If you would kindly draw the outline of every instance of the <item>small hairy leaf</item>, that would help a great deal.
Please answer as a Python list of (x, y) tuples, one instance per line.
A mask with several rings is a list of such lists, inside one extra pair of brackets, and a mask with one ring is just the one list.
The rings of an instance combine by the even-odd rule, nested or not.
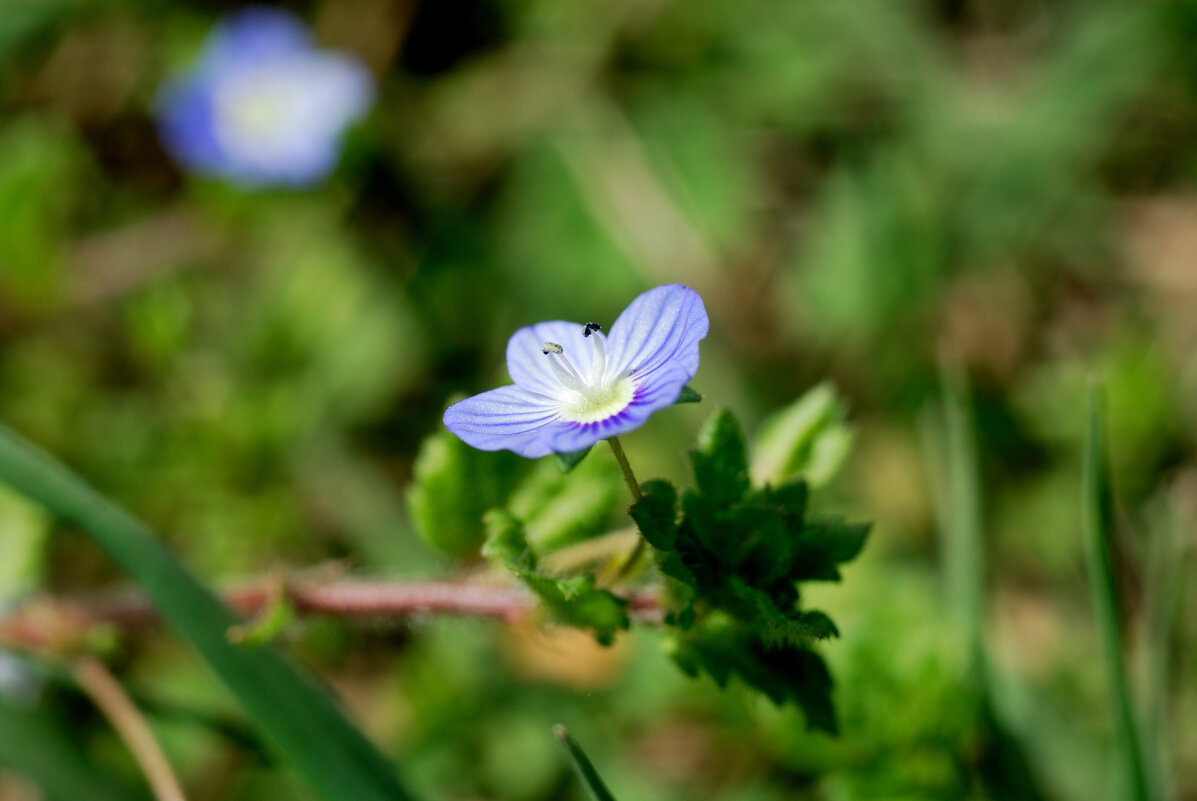
[(699, 435), (697, 448), (690, 452), (698, 491), (709, 504), (718, 507), (742, 499), (749, 489), (749, 481), (746, 448), (742, 431), (736, 418), (727, 409), (720, 409), (707, 421)]
[(502, 563), (540, 599), (546, 613), (555, 621), (572, 626), (591, 629), (599, 642), (605, 645), (612, 642), (616, 631), (628, 628), (630, 622), (626, 612), (627, 602), (607, 591), (595, 587), (595, 577), (590, 574), (561, 578), (539, 572), (537, 558), (527, 540), (522, 523), (505, 510), (495, 509), (486, 513), (485, 520), (489, 535), (482, 551), (485, 557)]
[(809, 728), (835, 733), (838, 728), (830, 695), (832, 686), (831, 677), (821, 657), (811, 649), (787, 644), (770, 644), (737, 626), (723, 616), (712, 616), (702, 624), (675, 636), (670, 643), (671, 656), (686, 673), (692, 676), (707, 674), (721, 687), (725, 687), (733, 676), (763, 693), (778, 706), (791, 702), (803, 710)]
[(485, 513), (483, 518), (487, 532), (487, 539), (482, 548), (483, 556), (493, 561), (499, 561), (516, 574), (535, 571), (537, 566), (537, 560), (527, 540), (522, 523), (504, 509), (493, 509)]
[(675, 488), (667, 481), (657, 479), (644, 482), (641, 486), (643, 497), (630, 508), (630, 514), (646, 541), (655, 548), (666, 551), (673, 550), (677, 534), (677, 494)]
[(870, 526), (866, 524), (850, 524), (838, 519), (827, 519), (807, 525), (798, 536), (795, 544), (796, 552), (794, 572), (792, 576), (794, 580), (816, 580), (839, 581), (841, 577), (837, 566), (855, 558), (863, 548), (869, 534)]
[(524, 459), (508, 452), (484, 452), (471, 448), (446, 429), (424, 439), (414, 465), (413, 482), (408, 492), (408, 501), (414, 525), (423, 538), (435, 548), (456, 557), (474, 555), (486, 536), (481, 516), (489, 509), (503, 505), (525, 472)]

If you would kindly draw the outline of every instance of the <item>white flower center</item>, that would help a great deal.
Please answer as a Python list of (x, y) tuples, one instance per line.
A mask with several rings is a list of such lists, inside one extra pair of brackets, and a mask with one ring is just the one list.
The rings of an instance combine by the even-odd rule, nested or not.
[(586, 337), (592, 345), (589, 368), (580, 361), (578, 367), (572, 362), (559, 344), (550, 342), (543, 343), (542, 350), (554, 375), (562, 384), (562, 391), (559, 397), (561, 418), (567, 422), (586, 423), (598, 422), (618, 414), (633, 400), (635, 388), (634, 382), (625, 375), (606, 377), (606, 355), (602, 337), (597, 335)]

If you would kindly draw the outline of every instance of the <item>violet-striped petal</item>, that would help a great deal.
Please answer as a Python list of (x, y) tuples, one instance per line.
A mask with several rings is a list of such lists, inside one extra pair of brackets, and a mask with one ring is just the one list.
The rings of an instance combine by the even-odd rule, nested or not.
[(643, 377), (664, 367), (670, 369), (679, 368), (693, 376), (699, 365), (698, 342), (708, 334), (709, 322), (702, 299), (693, 289), (678, 283), (655, 288), (637, 297), (619, 317), (610, 329), (607, 375), (626, 374)]
[(488, 451), (508, 449), (528, 458), (537, 458), (553, 452), (546, 439), (546, 428), (553, 426), (558, 419), (558, 409), (552, 401), (515, 386), (504, 386), (466, 399), (450, 406), (444, 413), (443, 421), (447, 428), (469, 445), (475, 448)]

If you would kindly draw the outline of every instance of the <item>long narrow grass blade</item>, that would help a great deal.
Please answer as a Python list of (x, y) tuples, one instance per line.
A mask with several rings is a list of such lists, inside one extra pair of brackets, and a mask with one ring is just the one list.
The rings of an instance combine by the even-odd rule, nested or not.
[(1090, 395), (1087, 438), (1084, 457), (1083, 494), (1084, 524), (1089, 585), (1106, 669), (1111, 712), (1115, 716), (1119, 753), (1127, 784), (1128, 797), (1140, 801), (1160, 801), (1153, 796), (1147, 774), (1141, 740), (1123, 657), (1123, 644), (1119, 613), (1117, 589), (1110, 554), (1114, 531), (1113, 501), (1104, 438), (1104, 408), (1100, 390), (1094, 386)]
[(933, 491), (940, 537), (943, 577), (947, 600), (969, 647), (971, 678), (980, 685), (986, 664), (983, 635), (985, 594), (980, 479), (974, 432), (974, 422), (967, 403), (968, 391), (964, 379), (945, 370), (943, 376), (942, 408), (939, 414), (928, 408), (920, 418), (920, 429)]
[(563, 746), (578, 776), (586, 788), (592, 801), (616, 801), (585, 754), (563, 726), (558, 725), (553, 728), (554, 735)]
[(268, 743), (301, 772), (327, 801), (403, 801), (411, 797), (399, 782), (392, 765), (347, 720), (330, 697), (272, 648), (241, 648), (228, 642), (227, 630), (237, 622), (233, 614), (172, 556), (149, 528), (112, 503), (52, 459), (0, 425), (0, 480), (37, 502), (62, 521), (83, 530), (136, 581), (155, 604), (168, 624), (181, 636), (187, 638), (241, 704)]
[(0, 695), (0, 764), (28, 777), (44, 791), (49, 798), (64, 801), (146, 801), (147, 796), (124, 787), (111, 777), (101, 772), (87, 761), (80, 748), (60, 722), (44, 711), (15, 704)]

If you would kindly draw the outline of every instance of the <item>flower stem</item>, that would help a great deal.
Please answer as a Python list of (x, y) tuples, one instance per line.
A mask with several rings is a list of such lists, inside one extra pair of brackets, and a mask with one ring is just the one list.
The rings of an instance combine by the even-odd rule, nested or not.
[(618, 463), (623, 474), (625, 480), (632, 494), (634, 501), (639, 502), (643, 496), (638, 482), (632, 470), (618, 437), (613, 436), (607, 440)]
[[(632, 470), (618, 437), (612, 437), (607, 440), (622, 471), (626, 482), (633, 496), (635, 502), (639, 502), (643, 497), (640, 486)], [(620, 565), (611, 583), (617, 583), (628, 575), (632, 569), (638, 562), (644, 550), (646, 541), (640, 536), (632, 550)]]

